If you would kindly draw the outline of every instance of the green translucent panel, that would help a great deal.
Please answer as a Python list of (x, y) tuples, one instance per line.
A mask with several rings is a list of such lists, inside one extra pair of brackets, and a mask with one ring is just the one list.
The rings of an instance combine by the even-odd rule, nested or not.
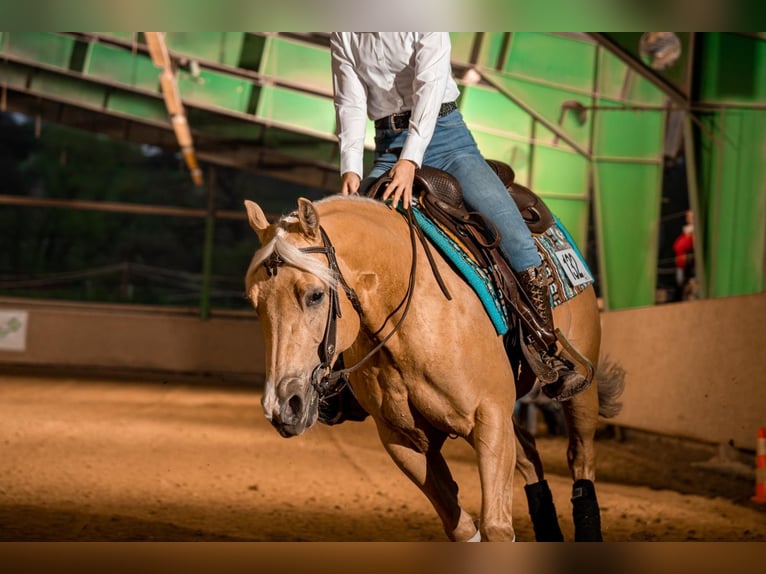
[(50, 94), (54, 94), (58, 98), (76, 101), (82, 104), (87, 104), (92, 107), (102, 107), (105, 96), (105, 88), (100, 85), (74, 78), (46, 73), (39, 73), (32, 76), (30, 87), (32, 91)]
[(107, 105), (108, 109), (144, 120), (152, 120), (169, 122), (167, 110), (162, 99), (161, 99), (118, 91), (110, 95)]
[(526, 112), (507, 97), (498, 91), (479, 86), (465, 86), (461, 89), (462, 95), (459, 101), (460, 109), (467, 124), (473, 129), (481, 129), (498, 134), (527, 138), (531, 138), (531, 119)]
[(169, 51), (196, 58), (231, 66), (238, 66), (242, 50), (244, 34), (243, 32), (166, 32), (165, 38)]
[(496, 82), (503, 87), (504, 91), (521, 105), (551, 124), (559, 127), (569, 138), (582, 147), (587, 147), (590, 134), (590, 125), (592, 114), (586, 114), (584, 123), (580, 123), (579, 115), (569, 111), (562, 112), (562, 106), (565, 102), (576, 101), (586, 106), (590, 105), (590, 98), (579, 93), (568, 90), (543, 85), (498, 74), (485, 72)]
[[(664, 139), (665, 112), (654, 110), (607, 110), (603, 109), (598, 111), (594, 136), (594, 155), (599, 156), (652, 159), (659, 159), (663, 151)], [(601, 99), (599, 104), (607, 106), (618, 106), (616, 102), (609, 100)]]
[(244, 113), (248, 112), (253, 86), (249, 80), (235, 76), (202, 69), (196, 77), (184, 70), (178, 70), (177, 75), (178, 88), (182, 99), (186, 102), (194, 104), (217, 107)]
[(657, 263), (658, 224), (660, 212), (662, 166), (624, 163), (595, 162), (595, 187), (600, 226), (600, 232), (602, 289), (606, 287), (605, 291), (608, 308), (613, 309), (650, 305), (654, 304)]
[(498, 67), (504, 55), (510, 32), (489, 32), (484, 34), (480, 52), (479, 55), (478, 64), (494, 68)]
[(129, 50), (98, 43), (90, 43), (83, 71), (85, 75), (148, 90), (158, 90), (160, 70), (155, 66), (149, 57), (139, 54), (135, 55)]
[(592, 88), (596, 48), (594, 44), (571, 38), (548, 34), (516, 32), (512, 36), (512, 43), (503, 70), (568, 88), (590, 92)]
[(485, 158), (490, 159), (498, 160), (511, 165), (516, 175), (516, 180), (523, 184), (527, 184), (528, 178), (529, 159), (530, 151), (530, 144), (519, 141), (515, 141), (506, 137), (484, 132), (480, 129), (472, 129), (472, 133), (481, 153)]
[(717, 101), (742, 102), (763, 102), (766, 98), (766, 44), (763, 40), (732, 33), (710, 33), (705, 35), (700, 50), (705, 73), (699, 75), (701, 99)]
[(588, 226), (589, 216), (589, 202), (584, 200), (553, 198), (541, 197), (548, 207), (559, 219), (570, 234), (580, 252), (585, 256), (587, 251)]
[(543, 195), (547, 193), (563, 194), (581, 197), (587, 197), (588, 189), (588, 159), (571, 151), (566, 146), (558, 149), (539, 145), (534, 148), (532, 183), (532, 190)]
[(599, 94), (605, 98), (638, 104), (653, 105), (659, 106), (664, 104), (666, 98), (663, 92), (648, 80), (632, 70), (619, 58), (610, 52), (602, 49), (599, 61), (599, 74), (598, 84)]
[(49, 66), (68, 69), (75, 41), (73, 38), (55, 33), (41, 32), (7, 32), (3, 46), (3, 51), (7, 54), (33, 61)]
[(766, 150), (766, 114), (759, 110), (729, 110), (720, 112), (720, 117), (706, 120), (707, 127), (720, 141), (713, 144), (706, 133), (700, 136), (705, 144), (702, 157), (704, 169), (699, 180), (701, 198), (700, 202), (708, 245), (706, 267), (709, 273), (708, 284), (710, 295), (719, 297), (763, 292), (766, 288), (766, 179), (766, 163), (753, 160), (753, 150)]
[(280, 80), (291, 82), (331, 93), (332, 87), (331, 56), (328, 49), (299, 42), (281, 37), (269, 37), (262, 67), (262, 73)]
[(472, 32), (450, 32), (451, 50), (451, 58), (453, 62), (464, 64), (469, 64), (474, 42), (474, 39), (476, 34)]
[(317, 96), (277, 86), (264, 86), (256, 111), (257, 117), (286, 126), (292, 126), (300, 131), (309, 130), (313, 132), (330, 136), (335, 133), (335, 113), (331, 98)]
[(543, 144), (557, 145), (560, 140), (555, 132), (551, 131), (543, 124), (539, 122), (535, 122), (533, 126), (534, 138), (535, 142)]

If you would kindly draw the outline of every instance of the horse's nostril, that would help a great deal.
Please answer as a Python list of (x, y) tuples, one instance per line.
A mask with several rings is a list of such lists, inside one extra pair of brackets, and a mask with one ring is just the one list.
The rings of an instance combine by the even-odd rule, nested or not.
[(287, 402), (286, 414), (290, 413), (289, 414), (293, 417), (299, 417), (300, 413), (302, 412), (303, 402), (302, 398), (298, 395), (293, 395)]

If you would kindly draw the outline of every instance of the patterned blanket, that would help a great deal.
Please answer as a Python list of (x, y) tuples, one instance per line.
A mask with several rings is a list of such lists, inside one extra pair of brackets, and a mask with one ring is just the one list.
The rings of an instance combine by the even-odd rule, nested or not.
[[(550, 293), (552, 307), (559, 305), (580, 293), (594, 282), (585, 260), (564, 226), (556, 217), (554, 225), (544, 232), (533, 236), (546, 267), (550, 279)], [(454, 265), (476, 292), (483, 304), (498, 333), (503, 336), (509, 329), (508, 311), (504, 302), (497, 292), (486, 270), (477, 264), (454, 239), (437, 224), (426, 216), (416, 205), (413, 209), (413, 214), (426, 235), (437, 247), (444, 256)]]

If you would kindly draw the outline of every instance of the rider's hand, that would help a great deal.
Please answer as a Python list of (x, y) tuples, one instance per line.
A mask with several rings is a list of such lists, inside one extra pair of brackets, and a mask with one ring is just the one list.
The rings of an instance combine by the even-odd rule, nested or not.
[(358, 194), (361, 182), (359, 175), (353, 172), (345, 172), (342, 176), (342, 181), (341, 194), (346, 195), (354, 195)]
[(409, 209), (412, 205), (412, 198), (414, 177), (416, 168), (416, 164), (409, 160), (399, 159), (390, 171), (390, 175), (392, 179), (381, 196), (384, 201), (390, 197), (392, 198), (392, 208), (396, 208), (401, 197), (402, 204), (405, 209)]

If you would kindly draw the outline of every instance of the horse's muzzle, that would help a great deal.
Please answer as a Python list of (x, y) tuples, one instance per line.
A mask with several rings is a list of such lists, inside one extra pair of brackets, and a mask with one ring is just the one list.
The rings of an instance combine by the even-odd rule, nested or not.
[[(312, 385), (303, 382), (297, 378), (293, 378), (286, 380), (282, 380), (273, 387), (276, 395), (276, 400), (268, 401), (266, 393), (262, 401), (266, 417), (282, 437), (291, 437), (300, 435), (314, 424), (318, 417), (318, 402), (319, 397)], [(272, 405), (269, 410), (267, 403)]]

